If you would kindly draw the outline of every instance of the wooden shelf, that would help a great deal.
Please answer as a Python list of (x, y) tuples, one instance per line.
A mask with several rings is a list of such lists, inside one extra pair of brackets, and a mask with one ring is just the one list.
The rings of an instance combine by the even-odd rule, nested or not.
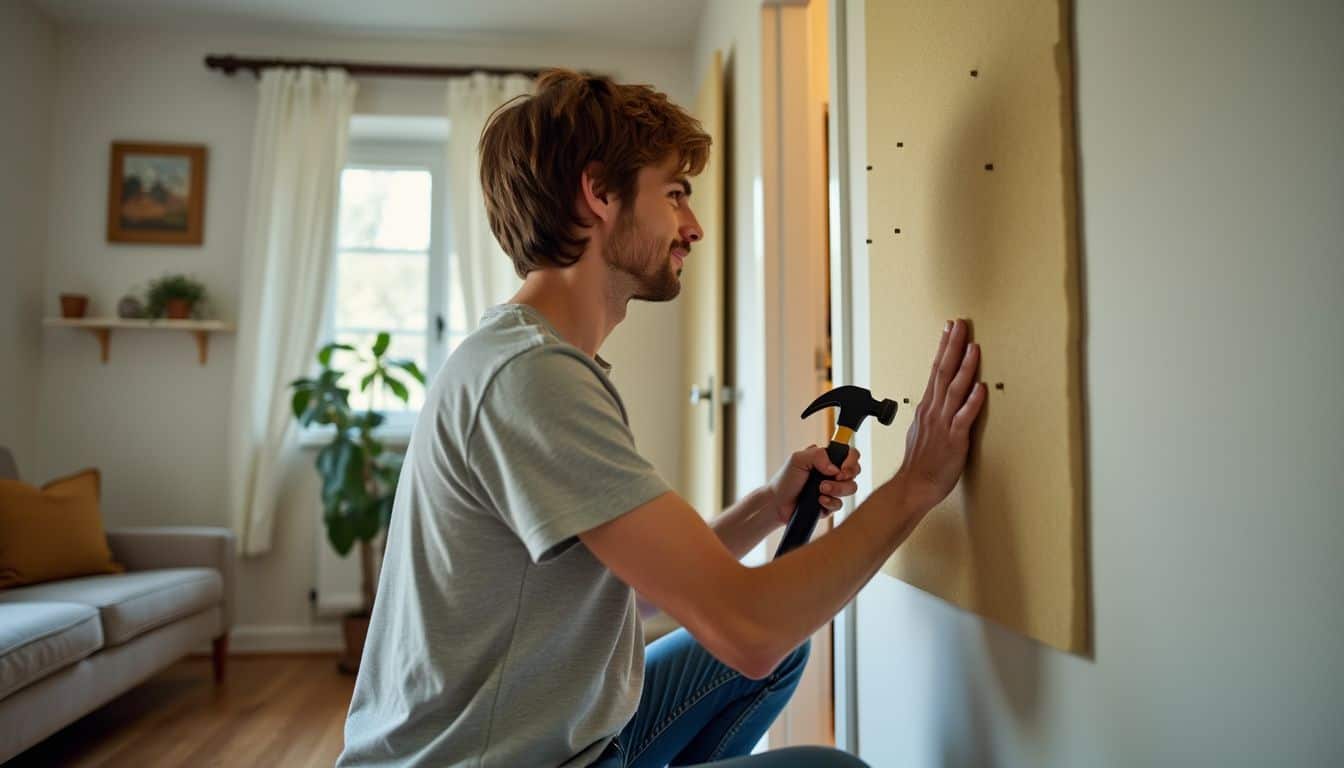
[(45, 318), (44, 325), (51, 327), (65, 327), (87, 330), (97, 338), (101, 351), (101, 362), (108, 363), (111, 332), (117, 330), (178, 331), (192, 333), (197, 343), (199, 362), (203, 366), (207, 363), (209, 337), (211, 333), (231, 333), (235, 330), (232, 325), (215, 320), (132, 319), (111, 318)]

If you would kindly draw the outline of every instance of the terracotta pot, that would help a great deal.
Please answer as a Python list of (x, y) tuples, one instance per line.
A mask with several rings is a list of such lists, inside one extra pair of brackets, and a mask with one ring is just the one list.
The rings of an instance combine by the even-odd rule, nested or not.
[(169, 299), (166, 303), (165, 309), (166, 315), (169, 319), (190, 319), (192, 308), (192, 303), (184, 299)]
[(338, 669), (342, 672), (348, 674), (356, 674), (359, 668), (370, 621), (370, 614), (361, 612), (355, 612), (344, 615), (342, 625), (345, 643), (344, 655), (338, 663)]
[(89, 299), (88, 295), (76, 294), (60, 294), (61, 315), (65, 318), (80, 318), (84, 317), (88, 307)]

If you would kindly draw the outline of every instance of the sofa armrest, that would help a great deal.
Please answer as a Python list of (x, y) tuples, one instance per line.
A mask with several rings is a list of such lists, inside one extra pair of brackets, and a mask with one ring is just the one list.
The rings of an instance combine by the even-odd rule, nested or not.
[(223, 588), (223, 616), (226, 629), (232, 626), (235, 602), (235, 537), (229, 529), (216, 527), (174, 526), (113, 528), (106, 531), (107, 540), (115, 560), (125, 566), (129, 572), (162, 568), (199, 567), (215, 568), (220, 572)]

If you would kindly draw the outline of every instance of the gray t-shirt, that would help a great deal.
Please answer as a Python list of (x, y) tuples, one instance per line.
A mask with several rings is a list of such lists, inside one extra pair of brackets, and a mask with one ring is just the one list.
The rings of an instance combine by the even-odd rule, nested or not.
[(643, 633), (632, 590), (603, 566), (575, 537), (667, 492), (670, 488), (636, 450), (622, 401), (601, 364), (561, 339), (538, 312), (521, 304), (489, 309), (480, 326), (448, 359), (430, 388), (412, 436), (399, 483), (374, 610), (345, 729), (345, 747), (337, 766), (582, 766), (592, 761), (635, 713), (643, 679)]

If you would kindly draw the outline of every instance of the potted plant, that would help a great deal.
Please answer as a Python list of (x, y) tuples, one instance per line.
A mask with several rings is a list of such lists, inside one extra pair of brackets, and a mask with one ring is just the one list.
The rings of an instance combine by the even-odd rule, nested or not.
[(89, 296), (82, 294), (61, 293), (59, 296), (62, 318), (83, 318), (86, 313), (89, 302)]
[(164, 276), (151, 282), (147, 290), (146, 303), (146, 314), (152, 318), (186, 319), (192, 317), (195, 311), (205, 298), (206, 290), (203, 284), (185, 275), (176, 274)]
[[(424, 386), (424, 375), (413, 361), (384, 358), (390, 342), (389, 333), (379, 333), (367, 354), (347, 344), (328, 343), (316, 355), (322, 371), (315, 377), (291, 381), (293, 415), (304, 426), (320, 425), (332, 428), (332, 440), (320, 450), (314, 463), (321, 478), (321, 497), (328, 542), (344, 558), (358, 542), (361, 570), (361, 608), (343, 617), (346, 646), (340, 669), (348, 674), (357, 671), (375, 595), (375, 545), (381, 548), (391, 513), (403, 456), (387, 449), (374, 435), (374, 431), (386, 417), (372, 407), (384, 390), (406, 403), (410, 394), (403, 374)], [(359, 412), (349, 404), (350, 390), (341, 383), (349, 371), (332, 367), (333, 354), (339, 351), (355, 358), (360, 391), (373, 390), (370, 408)]]

